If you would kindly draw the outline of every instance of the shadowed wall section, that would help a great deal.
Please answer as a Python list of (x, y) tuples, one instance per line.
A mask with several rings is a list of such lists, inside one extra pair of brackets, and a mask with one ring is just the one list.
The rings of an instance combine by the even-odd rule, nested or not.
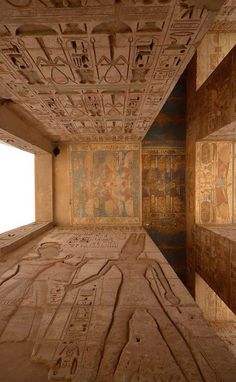
[(143, 142), (142, 152), (143, 212), (143, 224), (146, 229), (167, 259), (183, 281), (185, 277), (185, 115), (186, 97), (185, 76), (183, 75), (176, 86), (155, 122), (150, 129)]

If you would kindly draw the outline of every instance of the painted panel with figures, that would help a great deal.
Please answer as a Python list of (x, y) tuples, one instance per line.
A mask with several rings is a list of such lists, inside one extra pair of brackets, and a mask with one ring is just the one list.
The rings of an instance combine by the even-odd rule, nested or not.
[(223, 224), (232, 223), (233, 215), (232, 206), (233, 184), (233, 142), (198, 142), (196, 148), (196, 220), (198, 223), (205, 224), (214, 223)]
[(70, 154), (72, 185), (72, 224), (86, 224), (90, 223), (95, 224), (140, 224), (140, 191), (140, 167), (140, 149), (139, 144), (98, 144), (94, 144), (74, 145), (70, 146)]

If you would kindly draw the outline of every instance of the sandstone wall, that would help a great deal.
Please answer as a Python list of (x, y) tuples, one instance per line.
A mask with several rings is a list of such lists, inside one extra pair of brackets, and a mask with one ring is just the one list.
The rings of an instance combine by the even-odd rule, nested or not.
[(76, 382), (80, 381), (115, 382), (137, 380), (160, 381), (164, 382), (205, 381), (214, 382), (218, 380), (226, 382), (234, 382), (236, 374), (235, 359), (205, 321), (200, 310), (186, 289), (161, 253), (143, 229), (131, 227), (123, 228), (103, 228), (74, 230), (54, 228), (30, 248), (21, 249), (21, 256), (16, 257), (13, 252), (0, 266), (0, 378), (9, 382), (35, 382), (66, 380)]
[[(187, 246), (187, 260), (188, 286), (194, 295), (194, 289), (195, 261), (193, 247), (193, 240), (192, 236), (194, 223), (204, 223), (225, 224), (234, 223), (234, 203), (235, 197), (234, 188), (234, 146), (232, 142), (235, 138), (235, 87), (236, 49), (234, 48), (224, 59), (221, 63), (196, 93), (196, 57), (192, 61), (188, 71), (188, 98), (187, 108), (186, 171), (186, 192)], [(222, 283), (226, 282), (225, 278)]]

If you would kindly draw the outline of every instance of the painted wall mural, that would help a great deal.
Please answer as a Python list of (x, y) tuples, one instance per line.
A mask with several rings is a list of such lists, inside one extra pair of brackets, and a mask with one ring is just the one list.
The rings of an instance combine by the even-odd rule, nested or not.
[(145, 1), (122, 0), (118, 2), (110, 0), (2, 0), (0, 6), (0, 75), (1, 85), (0, 96), (20, 104), (42, 123), (41, 130), (55, 141), (126, 141), (141, 140), (144, 136), (164, 104), (168, 96), (193, 55), (197, 44), (213, 20), (214, 14), (203, 7), (196, 7), (183, 0), (163, 0)]
[(69, 146), (70, 154), (72, 186), (72, 224), (86, 224), (90, 223), (101, 224), (139, 224), (141, 215), (140, 210), (140, 196), (141, 188), (140, 184), (141, 180), (140, 148), (140, 144), (82, 144)]
[(196, 222), (202, 224), (217, 223), (222, 224), (233, 223), (233, 213), (232, 209), (233, 199), (233, 142), (215, 142), (199, 142), (196, 146)]
[(147, 134), (142, 144), (142, 177), (143, 225), (148, 231), (152, 238), (180, 277), (184, 280), (185, 270), (185, 116), (186, 100), (185, 77), (183, 76), (176, 86), (156, 120)]
[[(17, 264), (0, 273), (0, 364), (1, 374), (8, 382), (23, 382), (30, 381), (30, 373), (34, 372), (34, 381), (57, 381), (124, 382), (142, 380), (168, 382), (215, 381), (233, 382), (236, 371), (235, 363), (230, 353), (203, 318), (201, 311), (160, 252), (142, 228), (125, 227), (113, 229), (90, 229), (72, 230), (54, 229), (45, 236), (32, 251), (24, 254)], [(6, 368), (10, 361), (7, 349), (15, 347), (14, 368)], [(20, 351), (28, 346), (26, 355)], [(86, 242), (86, 247), (80, 245)], [(23, 362), (18, 362), (19, 356)]]

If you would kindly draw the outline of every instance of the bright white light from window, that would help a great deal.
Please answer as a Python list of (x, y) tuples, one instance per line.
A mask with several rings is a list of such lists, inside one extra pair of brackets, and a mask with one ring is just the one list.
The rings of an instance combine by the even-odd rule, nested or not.
[(35, 221), (35, 196), (34, 173), (34, 155), (25, 151), (21, 150), (9, 145), (5, 144), (0, 141), (0, 233), (4, 232)]

